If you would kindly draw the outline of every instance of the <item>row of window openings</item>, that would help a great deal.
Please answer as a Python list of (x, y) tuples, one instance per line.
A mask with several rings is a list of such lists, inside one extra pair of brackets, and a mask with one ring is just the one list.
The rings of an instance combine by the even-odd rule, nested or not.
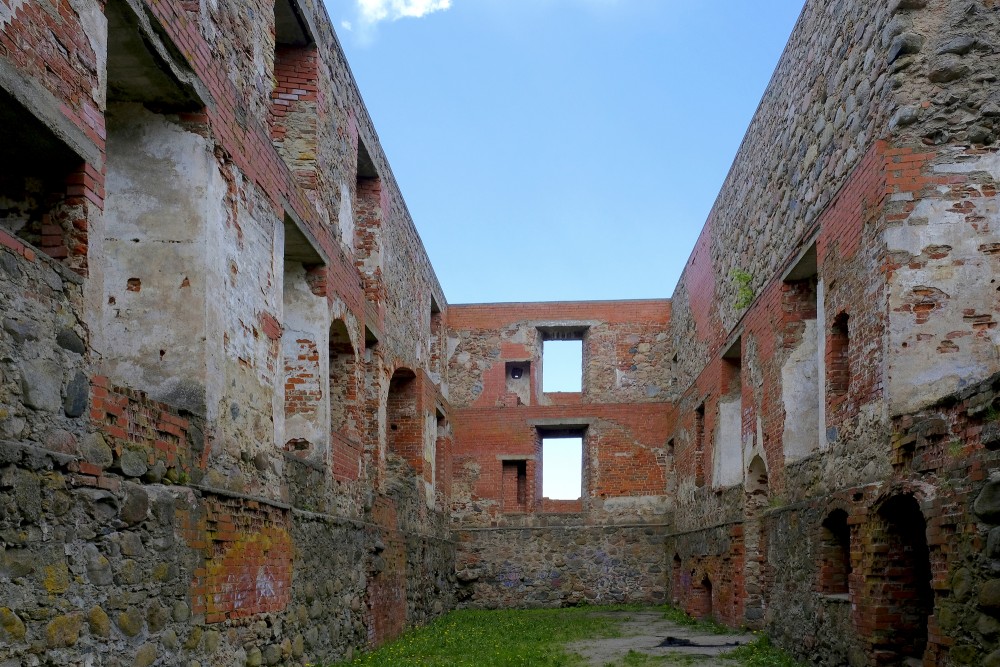
[[(840, 396), (847, 393), (851, 384), (850, 357), (849, 317), (846, 313), (840, 313), (833, 321), (827, 338), (826, 365), (827, 391), (833, 396)], [(694, 411), (694, 434), (696, 458), (696, 487), (704, 486), (705, 474), (703, 455), (705, 440), (705, 403), (703, 402)], [(724, 377), (728, 378), (728, 387), (723, 388), (729, 392), (742, 391), (741, 366), (741, 359), (738, 352), (741, 340), (737, 339), (733, 346), (723, 357)], [(672, 453), (674, 440), (670, 439), (668, 448)]]
[[(841, 596), (849, 594), (850, 577), (852, 570), (850, 552), (850, 532), (847, 513), (842, 510), (835, 510), (824, 521), (821, 528), (820, 575), (819, 590), (822, 594)], [(697, 596), (707, 596), (707, 599), (694, 599), (694, 615), (703, 618), (711, 616), (712, 593), (712, 581), (705, 575), (693, 592)], [(676, 597), (681, 585), (682, 562), (680, 556), (675, 554), (673, 561), (673, 585)], [(703, 608), (697, 608), (701, 602)]]

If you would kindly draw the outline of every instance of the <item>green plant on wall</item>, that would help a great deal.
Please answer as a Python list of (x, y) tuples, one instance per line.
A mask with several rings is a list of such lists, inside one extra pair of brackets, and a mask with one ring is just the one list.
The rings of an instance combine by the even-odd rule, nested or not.
[(753, 301), (755, 296), (750, 284), (753, 279), (752, 275), (740, 269), (733, 269), (732, 275), (737, 287), (737, 291), (734, 306), (737, 309), (742, 309), (748, 307)]
[(995, 404), (991, 404), (987, 409), (984, 414), (983, 418), (984, 422), (992, 422), (1000, 420), (1000, 408)]
[(951, 457), (958, 458), (962, 455), (964, 448), (962, 440), (958, 439), (953, 439), (948, 446), (948, 451)]

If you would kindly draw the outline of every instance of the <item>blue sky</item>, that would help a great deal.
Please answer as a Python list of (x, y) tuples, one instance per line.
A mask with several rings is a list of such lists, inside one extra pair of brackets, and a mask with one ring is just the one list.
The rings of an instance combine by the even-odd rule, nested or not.
[(682, 0), (325, 0), (394, 173), (450, 303), (670, 297), (801, 8), (802, 0), (704, 3)]
[[(325, 0), (383, 146), (449, 303), (599, 299), (669, 298), (692, 249), (800, 11), (803, 0), (727, 1), (711, 4), (685, 0)], [(557, 440), (544, 448), (544, 493), (556, 499), (580, 496), (580, 441)], [(580, 382), (579, 351), (565, 357), (546, 350), (546, 377), (561, 383)]]

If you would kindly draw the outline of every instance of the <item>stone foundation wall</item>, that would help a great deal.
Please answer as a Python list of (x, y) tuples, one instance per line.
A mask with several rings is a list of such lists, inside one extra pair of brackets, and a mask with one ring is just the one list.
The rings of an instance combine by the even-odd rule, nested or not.
[[(0, 568), (0, 658), (18, 660), (18, 664), (74, 665), (82, 659), (99, 665), (201, 664), (205, 665), (296, 664), (341, 658), (389, 638), (406, 626), (425, 623), (452, 605), (454, 546), (449, 537), (406, 533), (390, 527), (295, 509), (265, 501), (173, 484), (155, 484), (109, 474), (99, 487), (89, 486), (78, 470), (87, 464), (79, 458), (4, 441), (0, 446), (2, 505)], [(398, 582), (402, 594), (397, 605), (385, 605), (375, 592), (376, 582), (388, 579)], [(395, 619), (392, 634), (380, 636), (372, 630), (385, 624), (385, 619)], [(395, 546), (394, 559), (383, 556)]]
[(563, 521), (568, 525), (457, 530), (457, 594), (459, 606), (476, 608), (545, 607), (620, 604), (662, 604), (665, 600), (666, 583), (663, 544), (665, 526), (604, 526), (572, 525), (574, 518), (552, 515), (547, 519), (553, 524)]

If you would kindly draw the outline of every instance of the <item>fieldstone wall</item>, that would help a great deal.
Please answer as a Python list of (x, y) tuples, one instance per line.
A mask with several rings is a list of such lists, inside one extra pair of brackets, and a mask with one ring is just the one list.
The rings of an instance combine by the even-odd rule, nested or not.
[[(452, 527), (457, 531), (458, 595), (464, 606), (493, 608), (583, 604), (660, 603), (665, 588), (662, 535), (671, 515), (674, 466), (666, 435), (670, 427), (661, 398), (670, 388), (658, 371), (671, 356), (665, 328), (670, 314), (668, 301), (652, 301), (473, 305), (450, 307), (447, 322), (455, 440), (452, 458)], [(558, 500), (545, 497), (543, 438), (561, 428), (582, 437), (581, 497)], [(544, 340), (562, 335), (581, 339), (582, 391), (576, 394), (543, 391)]]
[[(989, 2), (932, 1), (807, 3), (672, 300), (671, 341), (683, 353), (666, 372), (678, 378), (669, 418), (676, 443), (677, 494), (674, 530), (666, 535), (671, 569), (669, 596), (691, 612), (766, 628), (799, 656), (817, 664), (992, 664), (998, 659), (987, 572), (989, 520), (976, 513), (976, 498), (989, 498), (989, 479), (997, 467), (990, 444), (997, 362), (996, 161), (993, 82), (996, 10)], [(732, 485), (725, 459), (739, 449), (742, 483)], [(741, 411), (739, 443), (732, 442), (731, 410), (738, 395)]]
[[(349, 656), (393, 635), (378, 636), (374, 630), (393, 618), (395, 633), (407, 625), (424, 623), (452, 605), (454, 549), (450, 538), (406, 533), (378, 525), (180, 485), (154, 484), (108, 475), (94, 488), (78, 471), (87, 464), (80, 459), (31, 446), (0, 442), (3, 498), (0, 563), (0, 634), (3, 640), (2, 657), (23, 664), (78, 664), (82, 658), (103, 665), (201, 664), (210, 665), (296, 664)], [(400, 584), (399, 607), (384, 607), (374, 594), (375, 583), (390, 576)], [(398, 544), (393, 561), (383, 555)]]
[(58, 452), (72, 453), (86, 434), (88, 421), (89, 358), (86, 342), (86, 330), (77, 313), (82, 297), (81, 278), (45, 256), (41, 256), (31, 247), (0, 229), (0, 328), (0, 438), (12, 441), (32, 440)]
[(550, 515), (548, 524), (565, 524), (532, 527), (458, 530), (457, 593), (459, 606), (478, 608), (510, 608), (621, 604), (664, 604), (666, 587), (663, 542), (664, 525), (630, 526), (612, 526), (576, 525), (577, 517)]
[[(0, 12), (0, 100), (4, 117), (21, 120), (29, 139), (1, 149), (5, 158), (31, 152), (0, 185), (0, 632), (0, 663), (32, 665), (285, 665), (335, 661), (381, 644), (453, 607), (455, 549), (445, 516), (451, 487), (390, 457), (385, 404), (394, 372), (403, 367), (423, 377), (417, 426), (434, 464), (438, 438), (448, 458), (446, 376), (433, 356), (432, 309), (439, 327), (447, 306), (320, 2), (75, 1), (18, 3)], [(354, 233), (363, 219), (380, 241), (375, 257)], [(366, 183), (377, 195), (355, 207)]]

